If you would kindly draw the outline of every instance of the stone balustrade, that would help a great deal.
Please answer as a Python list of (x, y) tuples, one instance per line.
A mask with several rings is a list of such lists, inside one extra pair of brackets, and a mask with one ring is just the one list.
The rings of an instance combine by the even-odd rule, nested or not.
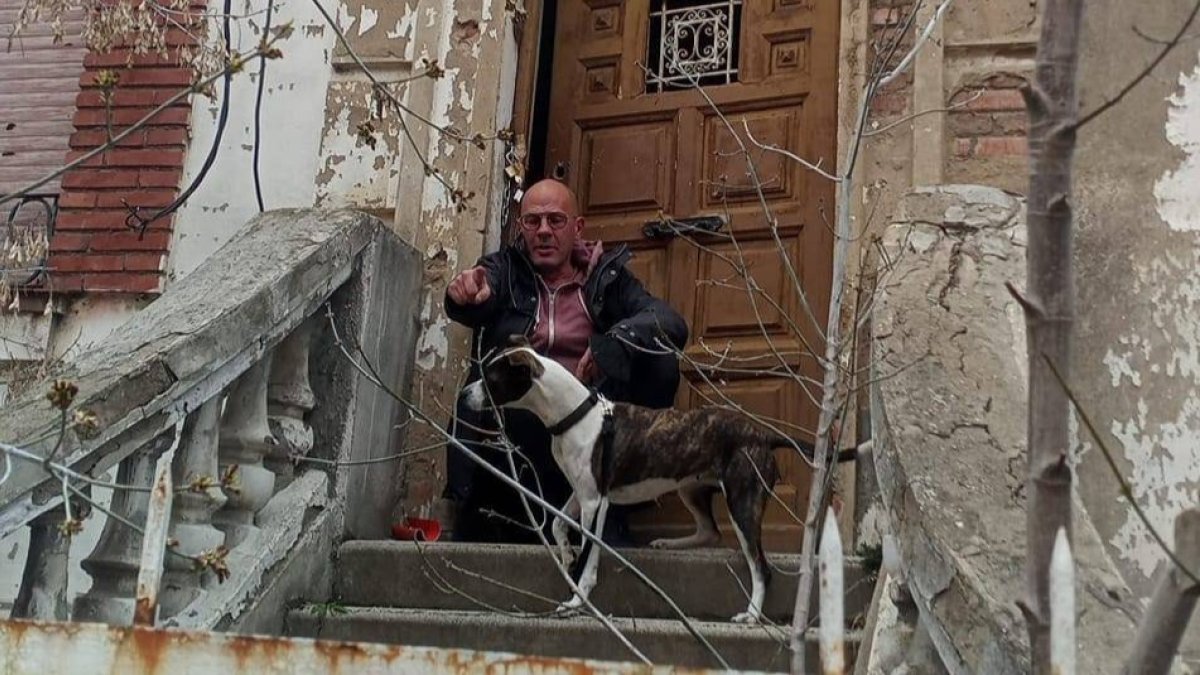
[[(407, 391), (415, 337), (419, 256), (376, 219), (353, 211), (281, 210), (259, 216), (218, 252), (97, 347), (64, 366), (0, 414), (0, 439), (44, 457), (57, 447), (56, 461), (85, 477), (100, 478), (116, 467), (115, 489), (94, 549), (73, 551), (71, 535), (78, 527), (62, 507), (63, 482), (36, 462), (14, 462), (8, 479), (0, 484), (0, 537), (27, 526), (32, 536), (14, 617), (130, 624), (138, 599), (155, 603), (158, 624), (208, 629), (246, 621), (260, 629), (284, 613), (272, 604), (329, 582), (303, 572), (314, 560), (327, 559), (335, 542), (345, 537), (384, 537), (396, 490), (398, 463), (375, 465), (378, 484), (361, 496), (347, 484), (360, 474), (336, 469), (331, 462), (379, 458), (399, 451), (402, 406), (365, 380), (339, 349), (331, 349), (331, 321), (350, 349), (357, 345), (398, 391)], [(138, 588), (144, 523), (153, 509), (169, 509), (165, 555), (154, 589)], [(151, 491), (157, 461), (170, 450), (173, 500), (154, 499)], [(79, 389), (65, 417), (45, 399), (51, 381), (69, 381)], [(71, 556), (79, 556), (92, 586), (71, 600), (66, 585)], [(95, 417), (94, 430), (72, 425), (76, 410)], [(76, 477), (72, 489), (108, 489)], [(72, 516), (80, 516), (88, 500), (72, 499)], [(365, 404), (372, 414), (356, 417), (355, 410)]]

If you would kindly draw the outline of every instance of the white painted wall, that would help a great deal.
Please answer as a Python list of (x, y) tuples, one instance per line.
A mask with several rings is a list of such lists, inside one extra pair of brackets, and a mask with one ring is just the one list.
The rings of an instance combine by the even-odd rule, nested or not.
[[(1130, 296), (1149, 306), (1151, 325), (1131, 325), (1104, 358), (1114, 387), (1136, 390), (1136, 404), (1108, 424), (1131, 469), (1128, 477), (1139, 502), (1158, 531), (1172, 544), (1174, 517), (1182, 510), (1200, 504), (1200, 273), (1200, 65), (1180, 75), (1178, 91), (1168, 99), (1166, 138), (1180, 153), (1175, 166), (1163, 172), (1154, 185), (1154, 207), (1167, 229), (1191, 240), (1191, 246), (1163, 250), (1148, 264), (1140, 266)], [(1133, 510), (1128, 508), (1125, 519), (1110, 541), (1123, 558), (1150, 578), (1165, 557)]]
[[(292, 20), (295, 33), (279, 44), (284, 58), (268, 60), (261, 116), (260, 167), (265, 208), (305, 207), (314, 205), (319, 146), (325, 118), (325, 98), (331, 75), (329, 63), (335, 37), (313, 4), (307, 0), (276, 0), (272, 23), (278, 27)], [(202, 184), (177, 214), (167, 269), (167, 288), (194, 269), (258, 213), (253, 181), (254, 117), (258, 75), (258, 62), (251, 62), (243, 73), (233, 75), (229, 115), (218, 156)], [(214, 141), (222, 99), (219, 81), (214, 101), (197, 98), (193, 103), (191, 126), (192, 138), (186, 159), (183, 186), (189, 185), (199, 172)], [(262, 37), (263, 13), (237, 23), (232, 31), (234, 48), (243, 53), (254, 49)], [(267, 0), (247, 0), (244, 6), (254, 13), (265, 10)], [(329, 9), (340, 11), (341, 4), (322, 0)], [(219, 26), (213, 26), (213, 35), (220, 35)]]

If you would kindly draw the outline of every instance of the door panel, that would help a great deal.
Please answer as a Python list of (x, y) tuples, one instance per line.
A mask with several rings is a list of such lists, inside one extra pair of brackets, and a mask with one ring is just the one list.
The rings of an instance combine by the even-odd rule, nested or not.
[[(681, 312), (691, 328), (677, 405), (740, 405), (792, 436), (810, 440), (818, 409), (801, 382), (821, 377), (816, 360), (807, 350), (821, 350), (820, 329), (829, 299), (833, 186), (782, 155), (755, 146), (753, 141), (786, 150), (832, 170), (836, 163), (836, 77), (839, 7), (834, 0), (558, 0), (546, 167), (563, 166), (566, 180), (578, 194), (586, 235), (612, 246), (627, 242), (635, 252), (631, 268), (649, 289)], [(792, 451), (779, 450), (782, 477), (764, 523), (769, 548), (780, 550), (798, 549), (809, 482), (808, 466)], [(638, 539), (687, 534), (692, 519), (673, 496), (639, 512), (633, 526)], [(646, 238), (645, 223), (715, 215), (726, 219), (721, 234)], [(701, 92), (688, 84), (688, 73), (714, 81)], [(752, 275), (759, 292), (749, 295), (740, 268)], [(717, 362), (738, 367), (718, 373), (709, 366)], [(660, 60), (658, 54), (676, 54), (676, 61)], [(808, 305), (794, 287), (799, 280)]]

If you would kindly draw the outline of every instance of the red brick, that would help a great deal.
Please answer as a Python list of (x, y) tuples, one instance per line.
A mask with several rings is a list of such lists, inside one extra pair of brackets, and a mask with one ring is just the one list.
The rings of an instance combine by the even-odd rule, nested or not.
[(166, 44), (171, 47), (188, 46), (193, 46), (198, 43), (192, 36), (182, 30), (174, 29), (170, 29), (166, 34)]
[[(192, 76), (190, 70), (180, 67), (157, 67), (155, 68), (143, 68), (125, 69), (120, 71), (119, 87), (168, 87), (180, 89), (190, 86)], [(80, 78), (80, 86), (84, 88), (96, 88), (96, 72), (90, 71), (84, 73)]]
[(126, 220), (128, 215), (124, 210), (118, 211), (98, 211), (91, 209), (74, 211), (66, 210), (59, 213), (56, 219), (56, 230), (127, 230)]
[(123, 257), (119, 255), (103, 255), (83, 253), (51, 255), (49, 265), (52, 270), (60, 272), (110, 272), (123, 270)]
[(168, 205), (175, 199), (176, 191), (169, 189), (138, 189), (136, 190), (121, 190), (108, 193), (99, 193), (96, 200), (96, 206), (102, 208), (142, 207), (161, 208)]
[(51, 238), (50, 243), (50, 249), (51, 253), (82, 251), (87, 250), (91, 239), (90, 235), (71, 233), (56, 232)]
[[(89, 152), (85, 150), (70, 150), (64, 159), (65, 163), (72, 163), (81, 159), (85, 155)], [(72, 171), (80, 171), (85, 170), (82, 167), (102, 166), (102, 158), (99, 156), (95, 156), (77, 167)]]
[(128, 150), (119, 148), (107, 152), (105, 158), (105, 164), (109, 166), (123, 166), (143, 168), (157, 167), (170, 168), (182, 167), (184, 154), (182, 150), (153, 149), (149, 150)]
[(96, 197), (95, 193), (78, 191), (69, 191), (59, 196), (58, 204), (60, 208), (86, 208), (95, 206), (96, 202)]
[(974, 151), (975, 140), (970, 138), (959, 138), (955, 140), (955, 148), (954, 153), (956, 157), (968, 157), (972, 155)]
[(83, 170), (70, 172), (62, 179), (62, 187), (67, 190), (82, 188), (100, 189), (107, 188), (129, 188), (138, 186), (139, 177), (137, 171), (131, 170)]
[(1023, 137), (984, 137), (978, 139), (974, 151), (977, 156), (1015, 156), (1026, 155), (1028, 151), (1027, 139)]
[(48, 288), (56, 292), (62, 293), (81, 292), (83, 289), (83, 277), (78, 274), (58, 274), (51, 271)]
[(144, 142), (146, 146), (186, 146), (188, 139), (187, 129), (182, 127), (176, 127), (174, 128), (159, 128), (147, 129), (145, 140)]
[(906, 95), (902, 93), (892, 93), (888, 94), (877, 95), (872, 102), (872, 110), (878, 114), (883, 115), (893, 115), (902, 113), (906, 111), (908, 106), (908, 100)]
[(157, 272), (160, 270), (163, 257), (161, 253), (134, 253), (125, 255), (124, 268), (128, 271), (148, 271)]
[[(161, 231), (147, 231), (140, 238), (137, 232), (127, 231), (92, 235), (90, 242), (90, 249), (94, 251), (160, 251), (164, 252), (168, 249), (170, 241), (170, 233)], [(165, 222), (170, 218), (164, 218)]]
[(155, 108), (83, 108), (76, 111), (73, 121), (77, 128), (114, 126), (114, 135), (127, 127), (138, 123), (152, 113), (155, 114), (147, 120), (147, 124), (160, 125), (187, 125), (190, 118), (190, 109), (173, 106), (155, 113)]
[[(108, 143), (108, 134), (106, 130), (100, 129), (90, 129), (81, 131), (77, 131), (70, 136), (69, 145), (72, 149), (90, 150)], [(114, 147), (139, 147), (145, 144), (145, 132), (140, 130), (132, 133), (118, 141)], [(120, 132), (114, 129), (114, 135)]]
[(156, 53), (144, 54), (132, 54), (128, 49), (120, 49), (105, 53), (89, 52), (85, 57), (84, 64), (86, 68), (93, 69), (105, 68), (118, 70), (130, 67), (150, 67), (166, 65), (179, 65), (179, 60), (175, 50), (169, 50), (166, 59)]
[(1029, 78), (1017, 73), (1000, 72), (987, 76), (983, 82), (986, 87), (990, 89), (1018, 89), (1029, 82)]
[(956, 107), (961, 105), (961, 109), (978, 112), (987, 111), (1013, 111), (1025, 109), (1024, 100), (1018, 89), (1000, 89), (998, 90), (987, 90), (965, 91), (958, 93), (951, 101), (951, 105)]
[(81, 91), (76, 98), (76, 105), (81, 108), (132, 107), (153, 107), (157, 105), (156, 99), (159, 92), (153, 89), (124, 89), (118, 86), (107, 102), (102, 92), (92, 89)]
[(164, 187), (177, 188), (180, 183), (182, 175), (182, 171), (177, 170), (173, 171), (141, 171), (138, 176), (138, 182), (143, 187)]
[(155, 292), (159, 290), (160, 278), (159, 273), (98, 273), (85, 275), (83, 279), (83, 288), (87, 291), (145, 292)]

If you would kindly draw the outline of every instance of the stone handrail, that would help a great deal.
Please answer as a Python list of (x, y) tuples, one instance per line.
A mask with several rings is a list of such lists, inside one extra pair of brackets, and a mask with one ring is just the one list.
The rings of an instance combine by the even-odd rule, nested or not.
[[(1030, 670), (1025, 623), (1016, 605), (1024, 590), (1027, 363), (1023, 315), (1003, 284), (1025, 285), (1024, 207), (1020, 199), (996, 189), (974, 186), (942, 186), (909, 193), (883, 239), (889, 268), (881, 271), (880, 293), (873, 311), (871, 414), (874, 467), (890, 532), (898, 546), (904, 580), (947, 672), (1026, 673)], [(1080, 500), (1076, 499), (1073, 542), (1078, 588), (1079, 673), (1118, 672), (1133, 637), (1131, 594), (1109, 558)]]
[[(210, 258), (93, 349), (64, 364), (0, 414), (0, 440), (44, 458), (53, 453), (58, 464), (92, 479), (117, 466), (116, 483), (137, 489), (115, 489), (98, 542), (82, 563), (94, 584), (70, 606), (65, 590), (71, 538), (61, 471), (52, 476), (41, 463), (9, 459), (11, 472), (0, 488), (0, 537), (28, 525), (32, 537), (14, 617), (87, 620), (126, 624), (132, 621), (143, 533), (131, 526), (146, 523), (156, 462), (166, 454), (174, 487), (168, 506), (167, 552), (163, 561), (157, 618), (170, 625), (207, 628), (234, 623), (259, 604), (292, 554), (316, 555), (344, 536), (383, 537), (396, 486), (394, 462), (375, 465), (374, 490), (350, 489), (365, 482), (365, 467), (352, 462), (396, 453), (401, 407), (363, 378), (332, 342), (330, 320), (348, 344), (359, 345), (391, 386), (406, 390), (416, 326), (414, 291), (419, 279), (419, 257), (377, 219), (351, 210), (275, 210), (257, 217)], [(45, 395), (58, 380), (78, 389), (66, 413), (51, 405)], [(68, 505), (74, 516), (90, 501), (72, 496)], [(71, 488), (86, 491), (89, 479), (75, 479)]]

